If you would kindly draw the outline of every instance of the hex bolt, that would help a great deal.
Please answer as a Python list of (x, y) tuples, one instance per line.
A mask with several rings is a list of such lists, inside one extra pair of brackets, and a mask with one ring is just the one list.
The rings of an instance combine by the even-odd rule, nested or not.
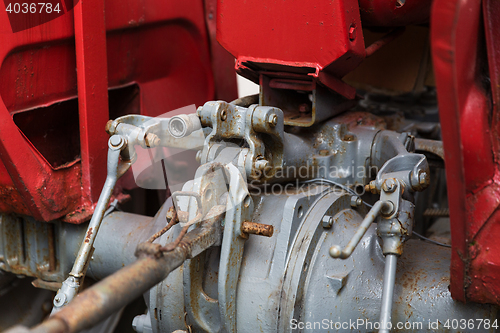
[(333, 225), (333, 217), (328, 215), (324, 215), (322, 219), (322, 224), (323, 228), (328, 229), (332, 227)]
[(223, 121), (225, 121), (227, 118), (227, 112), (226, 110), (222, 110), (220, 115), (220, 119)]
[(263, 236), (270, 237), (272, 236), (274, 231), (274, 227), (271, 225), (264, 224), (252, 222), (244, 221), (241, 225), (241, 232), (244, 234), (253, 234)]
[(278, 119), (277, 115), (275, 114), (271, 114), (268, 119), (268, 123), (271, 127), (275, 127), (277, 125)]
[(356, 207), (361, 206), (363, 201), (360, 197), (356, 196), (351, 196), (351, 207)]
[(119, 135), (114, 135), (110, 138), (109, 142), (111, 146), (115, 147), (115, 148), (120, 146), (122, 144), (123, 140), (123, 138)]
[(391, 193), (395, 191), (397, 187), (396, 180), (392, 178), (388, 178), (390, 179), (386, 179), (383, 185), (383, 188), (384, 192)]

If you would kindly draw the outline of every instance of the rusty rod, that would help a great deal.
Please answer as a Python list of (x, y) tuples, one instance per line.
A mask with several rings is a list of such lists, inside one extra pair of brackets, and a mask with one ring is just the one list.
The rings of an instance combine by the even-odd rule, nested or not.
[(241, 226), (241, 231), (246, 234), (252, 234), (270, 237), (273, 235), (274, 229), (272, 225), (263, 224), (259, 223), (244, 221)]
[[(219, 241), (220, 235), (219, 225), (224, 215), (224, 206), (215, 206), (210, 211), (201, 225), (188, 233), (173, 251), (166, 253), (160, 252), (154, 256), (148, 255), (144, 252), (140, 253), (137, 261), (130, 265), (120, 270), (81, 293), (72, 302), (28, 332), (34, 333), (75, 333), (91, 327), (109, 316), (144, 293), (158, 283), (165, 279), (169, 273), (178, 267), (187, 259), (195, 256)], [(142, 244), (160, 250), (161, 245), (148, 243)]]

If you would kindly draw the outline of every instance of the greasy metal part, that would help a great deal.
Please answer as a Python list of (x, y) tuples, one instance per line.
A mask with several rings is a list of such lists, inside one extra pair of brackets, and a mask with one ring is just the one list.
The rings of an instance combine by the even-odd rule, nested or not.
[(87, 328), (100, 321), (130, 302), (162, 280), (173, 270), (182, 264), (186, 259), (194, 257), (220, 240), (220, 224), (224, 216), (224, 206), (215, 206), (209, 212), (200, 226), (190, 231), (173, 251), (156, 256), (143, 255), (135, 262), (89, 288), (83, 292), (70, 303), (47, 320), (29, 331), (35, 333), (75, 333)]
[[(272, 225), (262, 224), (253, 222), (246, 221), (242, 222), (241, 227), (242, 234), (252, 234), (259, 235), (267, 237), (271, 237), (273, 235), (274, 229)], [(245, 236), (248, 237), (248, 235)]]
[(347, 245), (343, 250), (340, 246), (336, 245), (331, 246), (329, 253), (331, 257), (335, 258), (346, 259), (350, 256), (368, 229), (375, 220), (380, 212), (384, 210), (388, 211), (392, 211), (394, 205), (389, 201), (382, 201), (380, 200), (375, 203), (366, 216), (363, 220), (356, 232)]
[(117, 180), (131, 164), (125, 161), (120, 163), (120, 157), (121, 151), (125, 149), (127, 144), (124, 138), (119, 135), (113, 135), (109, 140), (107, 175), (106, 180), (92, 217), (87, 229), (86, 235), (80, 247), (72, 269), (67, 279), (63, 282), (61, 287), (54, 299), (54, 306), (52, 313), (56, 312), (71, 301), (78, 292), (82, 281), (85, 275), (93, 249), (94, 242), (106, 210)]
[(378, 331), (381, 333), (387, 333), (391, 331), (392, 324), (391, 323), (392, 306), (393, 302), (394, 288), (396, 281), (395, 279), (396, 275), (397, 259), (397, 255), (391, 254), (387, 254), (385, 262), (384, 277), (382, 292), (382, 302), (380, 316), (380, 325), (381, 329)]

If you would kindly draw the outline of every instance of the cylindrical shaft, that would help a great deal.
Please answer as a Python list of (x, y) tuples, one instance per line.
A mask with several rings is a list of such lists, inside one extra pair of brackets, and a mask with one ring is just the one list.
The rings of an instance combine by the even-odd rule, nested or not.
[(32, 332), (39, 333), (45, 332), (60, 333), (69, 333), (78, 332), (94, 325), (107, 317), (142, 294), (161, 281), (172, 271), (181, 265), (186, 259), (190, 253), (189, 249), (183, 246), (179, 246), (174, 251), (166, 253), (162, 258), (143, 257), (135, 262), (89, 288), (80, 294), (71, 302), (47, 320), (33, 329)]
[(386, 257), (383, 286), (382, 301), (381, 311), (380, 318), (380, 328), (379, 333), (388, 333), (392, 327), (391, 318), (394, 288), (395, 284), (395, 280), (397, 261), (397, 256), (393, 254), (387, 254)]

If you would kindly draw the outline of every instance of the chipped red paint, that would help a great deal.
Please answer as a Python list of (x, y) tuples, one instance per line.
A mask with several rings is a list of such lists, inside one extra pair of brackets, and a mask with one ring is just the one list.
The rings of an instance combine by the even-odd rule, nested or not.
[[(212, 68), (212, 59), (215, 64), (213, 68), (227, 68), (218, 77), (218, 90), (222, 90), (224, 85), (236, 86), (233, 67), (233, 58), (221, 56), (207, 30), (204, 3), (197, 1), (171, 1), (149, 0), (145, 2), (114, 0), (101, 1), (87, 0), (76, 5), (75, 9), (51, 21), (13, 34), (5, 10), (0, 10), (0, 109), (0, 212), (26, 214), (44, 222), (60, 218), (70, 223), (81, 223), (90, 217), (106, 177), (106, 136), (104, 129), (107, 119), (123, 115), (116, 112), (137, 113), (153, 116), (191, 104), (199, 105), (214, 98), (215, 89)], [(73, 107), (66, 109), (66, 113), (79, 112), (75, 119), (79, 131), (78, 156), (56, 167), (50, 164), (14, 122), (13, 115), (31, 110), (37, 116), (37, 127), (48, 128), (48, 124), (44, 123), (43, 108), (76, 98), (79, 97), (78, 111)], [(109, 101), (116, 107), (108, 114), (108, 88), (113, 90), (137, 84), (137, 107), (131, 101), (133, 94)], [(237, 98), (234, 87), (224, 98)]]
[[(485, 0), (485, 28), (488, 53), (485, 49), (482, 23), (482, 9), (480, 0), (447, 0), (443, 2), (434, 2), (431, 21), (431, 41), (443, 138), (452, 234), (451, 291), (453, 297), (458, 300), (500, 304), (500, 245), (497, 240), (500, 236), (500, 216), (498, 212), (500, 201), (500, 177), (498, 161), (499, 150), (498, 137), (498, 121), (499, 71), (500, 55), (498, 47), (500, 40), (498, 16), (500, 11), (498, 2)], [(490, 72), (492, 92), (486, 81), (488, 66)], [(494, 105), (491, 100), (492, 94)]]

